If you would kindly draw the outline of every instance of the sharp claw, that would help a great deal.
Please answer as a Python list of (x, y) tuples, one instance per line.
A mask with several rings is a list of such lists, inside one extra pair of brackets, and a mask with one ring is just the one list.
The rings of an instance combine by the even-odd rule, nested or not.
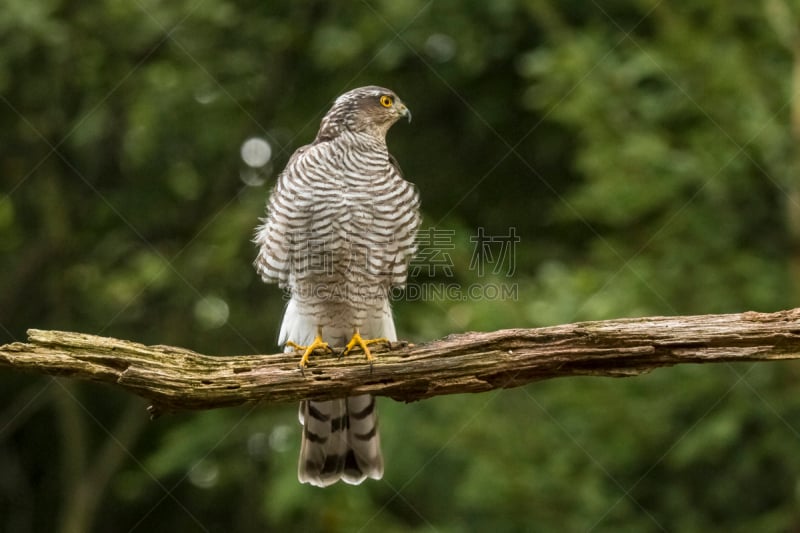
[(310, 345), (306, 346), (300, 346), (292, 341), (288, 341), (284, 344), (298, 351), (303, 350), (304, 352), (299, 363), (300, 370), (304, 374), (304, 368), (307, 366), (310, 355), (316, 350), (321, 348), (332, 353), (333, 351), (328, 344), (322, 340), (320, 332), (318, 333)]
[(390, 345), (389, 340), (385, 338), (363, 339), (357, 330), (343, 350), (337, 353), (330, 345), (322, 340), (319, 332), (309, 346), (302, 346), (297, 344), (292, 341), (287, 341), (284, 345), (292, 348), (297, 351), (304, 351), (299, 363), (299, 367), (304, 377), (304, 371), (308, 364), (309, 359), (315, 350), (322, 349), (329, 353), (336, 354), (339, 359), (348, 354), (357, 346), (363, 351), (370, 367), (370, 373), (372, 373), (374, 368), (374, 358), (368, 346), (371, 344), (382, 343)]
[(343, 352), (342, 355), (347, 355), (351, 350), (357, 346), (362, 349), (372, 369), (372, 363), (374, 358), (368, 346), (369, 344), (382, 343), (389, 343), (388, 339), (384, 338), (367, 339), (363, 339), (358, 331), (356, 331), (351, 339), (348, 343)]

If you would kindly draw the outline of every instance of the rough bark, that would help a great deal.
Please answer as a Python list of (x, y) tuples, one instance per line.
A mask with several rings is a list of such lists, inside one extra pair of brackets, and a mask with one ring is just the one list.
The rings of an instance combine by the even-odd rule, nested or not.
[(148, 346), (128, 341), (71, 332), (28, 330), (29, 342), (0, 345), (0, 367), (110, 383), (150, 400), (153, 415), (166, 411), (207, 409), (253, 402), (294, 402), (306, 398), (323, 399), (368, 392), (408, 402), (438, 395), (484, 391), (517, 386), (554, 377), (585, 376), (630, 377), (675, 364), (800, 359), (800, 309), (769, 313), (748, 312), (739, 314), (636, 318), (579, 323), (532, 329), (511, 329), (492, 332), (456, 334), (424, 344), (394, 343), (390, 349), (375, 349), (376, 361), (371, 367), (359, 353), (340, 358), (329, 354), (314, 355), (304, 372), (298, 368), (299, 354), (207, 356), (174, 346)]

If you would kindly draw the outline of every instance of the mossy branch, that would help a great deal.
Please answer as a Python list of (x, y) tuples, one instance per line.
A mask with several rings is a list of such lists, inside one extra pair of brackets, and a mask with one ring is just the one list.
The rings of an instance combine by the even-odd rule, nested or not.
[(310, 399), (324, 399), (369, 392), (407, 402), (447, 394), (478, 392), (517, 386), (549, 378), (575, 376), (630, 377), (661, 367), (685, 363), (709, 363), (800, 359), (800, 309), (770, 313), (749, 312), (738, 314), (638, 318), (587, 322), (532, 329), (511, 329), (485, 333), (469, 332), (418, 345), (397, 342), (387, 349), (375, 349), (377, 357), (371, 368), (358, 353), (339, 358), (332, 355), (315, 355), (303, 373), (298, 367), (299, 354), (223, 356), (202, 355), (183, 348), (159, 345), (147, 346), (135, 342), (71, 332), (28, 330), (29, 342), (0, 345), (0, 366), (11, 369), (111, 383), (152, 401), (151, 412), (210, 409), (253, 402), (278, 403)]

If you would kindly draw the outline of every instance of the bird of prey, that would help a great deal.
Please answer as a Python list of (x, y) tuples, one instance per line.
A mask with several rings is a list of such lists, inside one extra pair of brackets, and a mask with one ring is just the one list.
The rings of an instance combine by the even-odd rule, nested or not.
[[(322, 120), (315, 141), (296, 150), (279, 177), (267, 203), (267, 215), (256, 229), (257, 256), (254, 267), (265, 282), (277, 283), (290, 295), (278, 338), (286, 351), (301, 350), (300, 368), (304, 368), (313, 352), (334, 346), (344, 346), (344, 355), (358, 348), (372, 364), (371, 343), (397, 340), (389, 300), (392, 288), (405, 285), (409, 261), (415, 250), (415, 236), (420, 223), (419, 198), (416, 188), (404, 179), (395, 158), (388, 153), (385, 135), (399, 118), (411, 119), (411, 112), (392, 90), (375, 86), (354, 89), (338, 97)], [(303, 429), (298, 471), (299, 481), (325, 487), (340, 480), (357, 485), (367, 478), (381, 479), (384, 467), (380, 444), (375, 399), (368, 394), (328, 401), (302, 401), (299, 416)]]

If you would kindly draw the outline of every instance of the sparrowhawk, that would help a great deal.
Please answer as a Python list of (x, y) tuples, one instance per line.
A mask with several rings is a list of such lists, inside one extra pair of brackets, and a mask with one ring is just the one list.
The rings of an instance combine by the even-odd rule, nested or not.
[[(314, 351), (345, 345), (345, 355), (358, 345), (370, 362), (373, 358), (368, 345), (374, 342), (397, 340), (389, 300), (392, 288), (405, 284), (409, 260), (415, 250), (415, 235), (420, 223), (419, 198), (416, 188), (403, 177), (395, 159), (388, 152), (385, 134), (400, 117), (412, 118), (410, 112), (393, 91), (372, 85), (350, 91), (338, 97), (323, 119), (314, 142), (296, 150), (279, 177), (267, 203), (267, 215), (256, 230), (255, 240), (259, 251), (254, 265), (265, 282), (276, 282), (290, 294), (278, 340), (289, 351), (302, 348), (301, 369)], [(374, 398), (368, 394), (330, 401), (302, 401), (299, 416), (303, 428), (298, 473), (299, 481), (326, 487), (340, 479), (355, 485), (367, 478), (381, 479), (383, 468)]]

